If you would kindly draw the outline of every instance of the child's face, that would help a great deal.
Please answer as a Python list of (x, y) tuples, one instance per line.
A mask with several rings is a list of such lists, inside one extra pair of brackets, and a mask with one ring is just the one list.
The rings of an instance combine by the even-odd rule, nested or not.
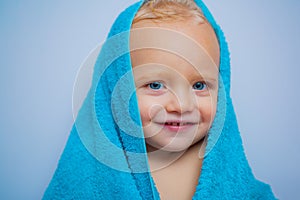
[[(195, 24), (190, 20), (186, 22), (160, 23), (159, 25), (148, 22), (140, 22), (134, 25), (133, 28), (139, 28), (150, 27), (157, 28), (157, 33), (159, 28), (166, 28), (175, 30), (167, 33), (152, 34), (153, 29), (142, 35), (136, 34), (131, 34), (131, 47), (138, 43), (137, 47), (144, 41), (150, 43), (158, 40), (162, 43), (166, 43), (165, 49), (143, 49), (132, 51), (131, 56), (139, 108), (148, 150), (161, 149), (167, 151), (182, 151), (204, 138), (208, 131), (215, 116), (216, 110), (218, 86), (219, 46), (215, 35), (209, 24)], [(186, 42), (184, 38), (174, 31), (180, 32), (193, 39)], [(178, 50), (183, 53), (180, 55), (170, 53)]]

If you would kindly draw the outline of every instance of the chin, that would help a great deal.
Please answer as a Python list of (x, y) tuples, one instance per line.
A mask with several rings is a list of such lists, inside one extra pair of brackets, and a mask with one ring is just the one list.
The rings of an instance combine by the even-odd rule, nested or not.
[(193, 145), (197, 141), (192, 141), (181, 138), (179, 139), (175, 138), (177, 139), (174, 139), (169, 142), (164, 142), (164, 143), (160, 141), (161, 142), (155, 142), (150, 140), (146, 140), (147, 145), (149, 150), (152, 151), (157, 151), (159, 150), (169, 152), (181, 152), (186, 150)]

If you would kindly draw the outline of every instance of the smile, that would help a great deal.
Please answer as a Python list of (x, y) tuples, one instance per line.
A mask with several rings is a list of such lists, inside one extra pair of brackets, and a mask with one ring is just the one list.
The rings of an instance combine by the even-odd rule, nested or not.
[(180, 126), (191, 125), (194, 123), (186, 122), (165, 122), (164, 125), (169, 126)]
[(176, 132), (187, 131), (192, 128), (196, 128), (194, 127), (199, 123), (191, 122), (175, 121), (167, 121), (169, 122), (157, 123), (158, 124), (164, 127), (162, 128), (170, 132)]

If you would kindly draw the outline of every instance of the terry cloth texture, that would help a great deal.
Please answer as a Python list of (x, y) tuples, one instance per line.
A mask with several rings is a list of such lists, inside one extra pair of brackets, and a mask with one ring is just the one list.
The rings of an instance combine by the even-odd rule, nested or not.
[[(106, 199), (142, 199), (146, 200), (159, 199), (159, 195), (148, 169), (148, 164), (145, 145), (131, 68), (129, 45), (129, 31), (135, 14), (144, 2), (140, 1), (129, 7), (119, 15), (112, 27), (108, 37), (97, 59), (94, 69), (92, 84), (73, 126), (67, 143), (54, 175), (42, 199)], [(275, 199), (269, 186), (255, 179), (249, 166), (244, 152), (235, 114), (230, 96), (230, 61), (228, 48), (223, 33), (202, 1), (195, 0), (214, 29), (220, 43), (220, 75), (217, 114), (208, 135), (208, 141), (200, 177), (193, 199)]]

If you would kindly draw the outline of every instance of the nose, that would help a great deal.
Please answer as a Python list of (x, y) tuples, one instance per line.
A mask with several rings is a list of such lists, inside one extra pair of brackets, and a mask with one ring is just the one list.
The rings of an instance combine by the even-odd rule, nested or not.
[(196, 102), (194, 94), (193, 95), (192, 91), (188, 91), (181, 89), (177, 90), (179, 91), (173, 91), (169, 93), (168, 100), (165, 107), (167, 112), (174, 112), (182, 114), (188, 112), (192, 112), (195, 108)]

